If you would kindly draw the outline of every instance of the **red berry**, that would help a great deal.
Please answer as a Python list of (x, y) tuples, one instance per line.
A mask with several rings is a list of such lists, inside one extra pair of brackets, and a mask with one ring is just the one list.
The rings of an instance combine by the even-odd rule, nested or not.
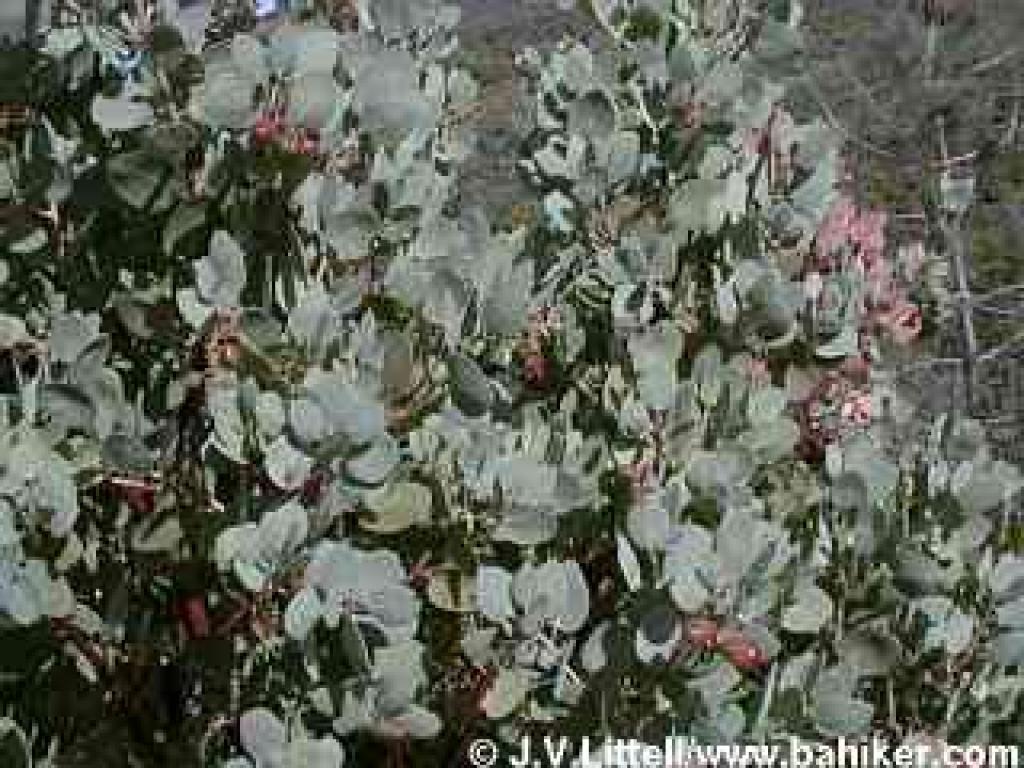
[(303, 504), (308, 507), (317, 505), (323, 496), (324, 487), (326, 482), (326, 475), (321, 471), (314, 471), (308, 476), (303, 485), (300, 492), (300, 497)]
[(264, 145), (271, 143), (278, 137), (280, 130), (280, 125), (277, 120), (272, 117), (264, 116), (258, 119), (253, 128), (252, 135), (257, 144)]
[(527, 384), (531, 387), (536, 388), (540, 388), (546, 385), (548, 379), (550, 368), (548, 361), (541, 353), (533, 352), (526, 357), (524, 364), (524, 377)]
[(762, 134), (759, 139), (757, 146), (757, 154), (765, 156), (769, 154), (771, 147), (771, 136), (770, 131), (766, 130)]
[(474, 667), (472, 673), (472, 678), (474, 683), (474, 687), (476, 712), (481, 715), (486, 713), (488, 699), (493, 689), (498, 677), (498, 671), (496, 667), (492, 665), (488, 665), (484, 667)]
[(686, 638), (692, 645), (706, 650), (710, 650), (716, 647), (719, 641), (719, 626), (714, 620), (706, 618), (695, 618), (687, 622), (685, 629)]
[(769, 661), (760, 648), (736, 629), (724, 629), (719, 632), (718, 638), (719, 646), (733, 665), (742, 670), (754, 670), (765, 666)]
[(190, 639), (198, 639), (208, 637), (210, 633), (210, 625), (204, 596), (194, 595), (185, 599), (179, 604), (178, 611), (182, 622)]
[(112, 477), (107, 480), (116, 498), (127, 503), (130, 508), (141, 515), (151, 514), (155, 508), (156, 486), (144, 480), (125, 477)]

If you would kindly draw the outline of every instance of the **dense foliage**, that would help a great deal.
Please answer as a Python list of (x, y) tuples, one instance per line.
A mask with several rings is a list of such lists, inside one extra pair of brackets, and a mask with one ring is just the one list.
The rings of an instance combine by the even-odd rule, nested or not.
[[(914, 341), (946, 289), (942, 260), (931, 243), (889, 241), (885, 211), (863, 210), (847, 191), (839, 137), (796, 98), (801, 46), (798, 5), (648, 0), (627, 12), (611, 1), (591, 4), (602, 36), (520, 57), (536, 106), (520, 165), (534, 192), (507, 228), (459, 195), (458, 170), (474, 140), (465, 117), (479, 94), (456, 49), (457, 9), (434, 0), (358, 2), (347, 26), (329, 25), (319, 5), (210, 46), (173, 2), (105, 3), (47, 35), (42, 50), (4, 52), (26, 119), (8, 127), (1, 162), (3, 416), (0, 458), (0, 649), (3, 765), (217, 765), (263, 768), (379, 764), (382, 746), (395, 765), (455, 765), (475, 735), (514, 740), (529, 730), (659, 740), (671, 732), (714, 743), (846, 736), (1009, 744), (1024, 742), (1024, 558), (1009, 509), (1022, 478), (990, 455), (978, 424), (950, 416), (920, 427), (878, 371), (888, 349)], [(953, 220), (970, 205), (970, 190), (947, 178), (932, 217)]]

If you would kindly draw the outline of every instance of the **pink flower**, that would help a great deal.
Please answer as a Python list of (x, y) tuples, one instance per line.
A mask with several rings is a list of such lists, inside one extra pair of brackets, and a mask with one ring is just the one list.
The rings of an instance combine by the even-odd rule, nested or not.
[(750, 639), (737, 629), (725, 628), (719, 631), (717, 638), (718, 647), (723, 651), (731, 663), (737, 668), (744, 671), (756, 670), (768, 665), (770, 661), (764, 652)]
[(916, 304), (903, 300), (898, 303), (879, 317), (879, 323), (896, 343), (902, 345), (908, 344), (918, 337), (923, 327), (923, 319), (920, 309)]
[(869, 276), (875, 275), (882, 271), (884, 267), (882, 247), (876, 248), (872, 247), (866, 248), (861, 246), (857, 252), (856, 261), (857, 267)]
[(856, 391), (849, 396), (841, 407), (841, 417), (843, 422), (849, 426), (862, 427), (870, 424), (872, 417), (872, 403), (870, 395), (864, 392)]
[(693, 646), (706, 650), (712, 650), (718, 645), (719, 625), (714, 619), (700, 617), (689, 620), (685, 627), (685, 636)]
[(857, 216), (853, 200), (848, 196), (844, 195), (839, 197), (827, 214), (817, 234), (816, 240), (818, 263), (829, 264), (834, 252), (849, 242)]
[(280, 135), (283, 129), (281, 121), (272, 115), (263, 115), (257, 119), (253, 127), (252, 135), (255, 142), (260, 145), (265, 145), (276, 140)]
[(885, 228), (887, 217), (885, 211), (876, 211), (858, 212), (851, 197), (847, 195), (841, 195), (826, 216), (816, 237), (818, 263), (823, 266), (828, 265), (833, 259), (836, 252), (846, 245), (854, 246), (856, 254), (856, 267), (871, 275), (882, 267), (885, 239)]
[(865, 250), (880, 252), (884, 246), (884, 234), (887, 215), (884, 211), (868, 211), (856, 218), (851, 229), (851, 238)]

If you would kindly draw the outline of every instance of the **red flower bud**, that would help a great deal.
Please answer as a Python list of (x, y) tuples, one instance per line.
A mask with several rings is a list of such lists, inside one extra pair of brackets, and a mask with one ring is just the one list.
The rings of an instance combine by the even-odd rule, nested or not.
[(686, 638), (693, 645), (706, 650), (710, 650), (716, 647), (719, 641), (719, 626), (714, 620), (706, 618), (694, 618), (687, 623), (685, 629)]
[(178, 608), (180, 618), (190, 639), (198, 639), (208, 637), (210, 633), (210, 625), (204, 596), (193, 595), (180, 602)]
[(148, 481), (134, 478), (114, 476), (108, 479), (108, 485), (112, 489), (114, 497), (126, 503), (134, 511), (142, 515), (151, 514), (155, 509), (156, 485)]
[(306, 506), (314, 506), (319, 503), (322, 497), (326, 480), (325, 474), (321, 471), (313, 471), (306, 479), (301, 489), (300, 496), (302, 503)]
[(256, 143), (260, 145), (265, 145), (271, 143), (278, 137), (281, 127), (280, 123), (274, 117), (268, 116), (262, 116), (256, 122), (252, 131), (252, 136)]
[(535, 388), (542, 388), (547, 384), (550, 372), (550, 366), (548, 360), (540, 352), (531, 352), (526, 358), (524, 364), (524, 377), (528, 386)]
[(720, 631), (718, 637), (719, 647), (735, 667), (742, 670), (756, 670), (768, 664), (769, 660), (757, 645), (742, 634), (739, 630), (726, 628)]

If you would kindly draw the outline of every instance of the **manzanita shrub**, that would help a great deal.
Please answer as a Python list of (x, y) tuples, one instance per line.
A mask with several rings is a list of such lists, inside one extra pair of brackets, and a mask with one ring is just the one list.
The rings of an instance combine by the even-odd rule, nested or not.
[(459, 764), (474, 737), (517, 743), (527, 733), (661, 740), (670, 733), (708, 743), (868, 738), (1007, 744), (1024, 742), (1024, 563), (1012, 508), (1020, 474), (991, 456), (979, 424), (952, 415), (921, 427), (881, 373), (888, 348), (912, 343), (942, 292), (943, 271), (932, 244), (889, 242), (885, 212), (860, 208), (845, 186), (840, 137), (800, 101), (799, 6), (674, 0), (591, 4), (600, 35), (519, 58), (536, 107), (520, 165), (531, 187), (516, 228), (501, 227), (459, 193), (458, 170), (469, 154), (476, 82), (457, 62), (457, 9), (432, 0), (356, 2), (356, 28), (332, 29), (314, 7), (208, 47), (174, 2), (108, 3), (49, 33), (39, 54), (26, 54), (24, 97), (34, 116), (5, 139), (1, 166), (4, 397), (0, 458), (0, 646), (3, 765), (198, 765), (265, 768)]

